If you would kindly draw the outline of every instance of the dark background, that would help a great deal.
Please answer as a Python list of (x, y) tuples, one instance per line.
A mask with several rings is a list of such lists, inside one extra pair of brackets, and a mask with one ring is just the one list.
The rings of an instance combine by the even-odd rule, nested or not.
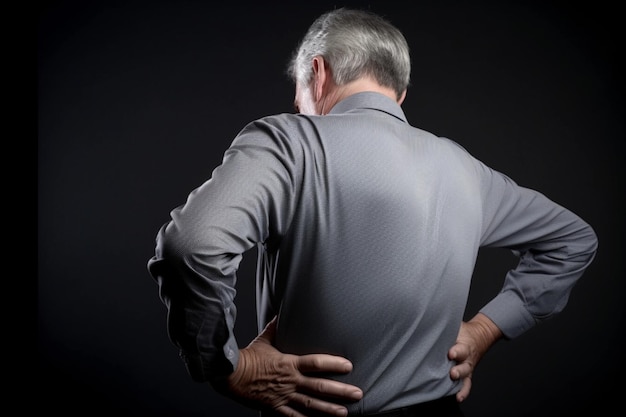
[[(188, 416), (257, 416), (254, 412), (214, 394), (207, 385), (192, 383), (166, 334), (165, 309), (145, 265), (153, 253), (155, 235), (174, 207), (184, 202), (188, 193), (208, 178), (232, 139), (247, 121), (269, 114), (292, 111), (293, 87), (283, 71), (291, 52), (311, 21), (325, 10), (346, 4), (367, 7), (386, 16), (404, 32), (412, 49), (412, 84), (403, 107), (411, 123), (439, 135), (455, 139), (480, 159), (524, 185), (541, 191), (580, 215), (594, 227), (601, 241), (597, 258), (573, 292), (565, 312), (517, 339), (498, 344), (477, 368), (472, 394), (463, 406), (468, 417), (569, 416), (588, 410), (608, 410), (606, 402), (621, 407), (625, 375), (622, 339), (624, 324), (624, 78), (622, 33), (617, 9), (598, 2), (572, 4), (552, 2), (348, 2), (334, 1), (267, 3), (180, 1), (51, 1), (37, 6), (38, 266), (37, 295), (38, 399), (48, 410), (70, 415)], [(468, 316), (495, 294), (514, 259), (508, 252), (484, 251), (480, 253), (468, 308)], [(249, 255), (241, 264), (237, 331), (244, 346), (255, 333), (253, 287), (255, 254)]]

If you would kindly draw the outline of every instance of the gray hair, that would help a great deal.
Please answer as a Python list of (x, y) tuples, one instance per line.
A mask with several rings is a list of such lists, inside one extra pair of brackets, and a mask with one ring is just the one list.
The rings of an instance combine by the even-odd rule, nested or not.
[(381, 85), (392, 88), (399, 98), (409, 85), (411, 65), (408, 45), (404, 36), (396, 27), (382, 17), (369, 11), (340, 8), (325, 13), (316, 19), (309, 28), (290, 60), (287, 72), (295, 83), (307, 84), (313, 77), (311, 62), (315, 56), (321, 56), (329, 63), (335, 83), (343, 85), (363, 76), (371, 76)]

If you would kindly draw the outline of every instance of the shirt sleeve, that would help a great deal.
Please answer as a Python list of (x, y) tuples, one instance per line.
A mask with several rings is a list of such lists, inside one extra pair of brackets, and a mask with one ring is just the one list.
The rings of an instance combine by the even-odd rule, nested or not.
[(595, 257), (598, 245), (597, 237), (592, 227), (571, 211), (552, 201), (537, 191), (520, 186), (504, 174), (479, 164), (482, 185), (483, 211), (483, 221), (481, 246), (507, 248), (520, 258), (517, 266), (506, 274), (502, 290), (480, 311), (496, 323), (506, 337), (511, 338), (517, 337), (538, 323), (562, 311), (568, 300), (571, 290)]
[(157, 233), (155, 254), (148, 262), (148, 270), (158, 284), (160, 297), (167, 308), (167, 326), (169, 337), (177, 347), (191, 377), (198, 382), (211, 381), (225, 377), (236, 368), (239, 357), (238, 345), (233, 331), (237, 312), (234, 300), (236, 293), (236, 273), (244, 252), (273, 236), (280, 236), (289, 223), (295, 185), (294, 161), (296, 157), (288, 137), (280, 130), (267, 121), (260, 120), (250, 124), (240, 132), (224, 155), (222, 163), (214, 170), (210, 179), (190, 193), (185, 204), (171, 211), (171, 220)]

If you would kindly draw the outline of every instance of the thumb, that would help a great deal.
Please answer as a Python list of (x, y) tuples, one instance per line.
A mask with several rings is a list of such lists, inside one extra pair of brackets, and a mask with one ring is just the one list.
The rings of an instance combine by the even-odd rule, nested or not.
[(265, 327), (261, 333), (257, 336), (257, 340), (262, 341), (271, 345), (272, 345), (275, 338), (277, 319), (276, 315)]

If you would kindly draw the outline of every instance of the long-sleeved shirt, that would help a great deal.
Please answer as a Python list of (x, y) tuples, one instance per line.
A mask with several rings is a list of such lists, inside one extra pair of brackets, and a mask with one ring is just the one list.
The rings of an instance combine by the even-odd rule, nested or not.
[(355, 366), (350, 374), (328, 376), (360, 387), (365, 394), (360, 402), (348, 405), (351, 412), (369, 412), (396, 408), (453, 394), (461, 387), (448, 376), (453, 363), (446, 354), (455, 341), (462, 321), (479, 247), (503, 247), (519, 256), (519, 265), (505, 274), (502, 290), (481, 310), (511, 339), (564, 309), (571, 290), (591, 262), (597, 250), (597, 238), (592, 228), (575, 214), (536, 191), (520, 186), (504, 174), (488, 167), (455, 142), (409, 125), (400, 105), (382, 94), (363, 91), (342, 100), (325, 116), (282, 114), (265, 117), (248, 124), (236, 137), (210, 178), (191, 193), (185, 203), (171, 212), (171, 220), (158, 232), (155, 255), (147, 266), (159, 285), (160, 295), (168, 310), (168, 332), (180, 350), (191, 376), (198, 382), (229, 374), (237, 365), (239, 349), (233, 330), (236, 318), (235, 296), (238, 265), (247, 250), (258, 247), (257, 310), (259, 330), (277, 314), (278, 323), (275, 346), (285, 354), (330, 353), (348, 358)]

